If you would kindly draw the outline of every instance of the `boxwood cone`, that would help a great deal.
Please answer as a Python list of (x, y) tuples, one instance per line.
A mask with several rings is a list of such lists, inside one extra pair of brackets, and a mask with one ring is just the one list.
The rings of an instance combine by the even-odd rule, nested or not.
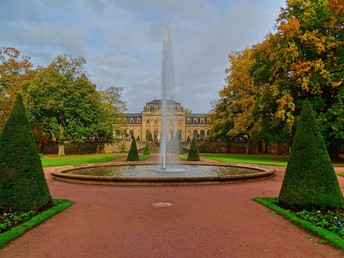
[(147, 143), (144, 150), (144, 153), (142, 154), (146, 155), (150, 155), (150, 151)]
[(187, 159), (189, 161), (198, 161), (200, 160), (199, 153), (197, 146), (196, 141), (197, 140), (193, 139), (191, 145), (189, 153)]
[(26, 112), (24, 106), (21, 95), (18, 95), (15, 100), (10, 114), (3, 128), (0, 138), (0, 212), (38, 210), (46, 206), (51, 204), (52, 199), (45, 179), (40, 157), (38, 152)]
[(132, 137), (132, 141), (130, 149), (127, 157), (127, 161), (139, 161), (139, 157), (137, 148), (135, 139), (136, 138)]
[(323, 139), (317, 126), (311, 103), (307, 100), (305, 100), (297, 126), (290, 157), (279, 196), (279, 203), (288, 208), (295, 209), (299, 209), (314, 208), (323, 210), (328, 209), (336, 209), (342, 206), (343, 202), (342, 193)]

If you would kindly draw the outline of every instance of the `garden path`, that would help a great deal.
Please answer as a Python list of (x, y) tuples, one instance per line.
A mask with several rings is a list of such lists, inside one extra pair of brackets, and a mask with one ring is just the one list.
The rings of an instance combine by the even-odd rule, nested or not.
[[(263, 181), (212, 185), (182, 186), (108, 186), (75, 184), (62, 182), (51, 179), (49, 172), (51, 168), (45, 169), (50, 190), (54, 198), (65, 198), (75, 201), (74, 205), (11, 242), (0, 251), (0, 257), (131, 257), (296, 257), (339, 257), (343, 255), (337, 248), (323, 244), (318, 244), (318, 238), (292, 224), (288, 220), (251, 200), (257, 196), (278, 196), (285, 170), (283, 167), (276, 167), (276, 175), (272, 178)], [(340, 186), (344, 186), (344, 178), (339, 177)], [(344, 168), (336, 168), (336, 171), (344, 171)]]

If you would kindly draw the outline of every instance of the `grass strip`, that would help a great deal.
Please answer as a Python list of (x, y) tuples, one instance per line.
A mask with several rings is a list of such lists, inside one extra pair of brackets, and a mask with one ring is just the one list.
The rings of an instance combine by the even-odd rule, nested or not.
[(139, 156), (140, 160), (140, 161), (144, 161), (148, 159), (150, 156), (150, 154), (143, 154)]
[(293, 213), (286, 210), (282, 208), (276, 204), (278, 199), (277, 198), (265, 197), (257, 197), (253, 199), (253, 200), (259, 203), (264, 206), (269, 208), (275, 211), (281, 215), (287, 218), (295, 224), (300, 226), (310, 232), (317, 235), (323, 239), (330, 244), (339, 248), (343, 251), (344, 249), (344, 241), (341, 237), (336, 234), (324, 229), (318, 227), (309, 222), (299, 218)]
[(128, 154), (125, 153), (119, 153), (115, 154), (92, 154), (74, 155), (70, 155), (61, 157), (57, 156), (49, 157), (51, 156), (43, 156), (41, 159), (43, 167), (59, 166), (80, 164), (95, 163), (106, 162), (114, 160), (119, 158), (124, 157)]
[(4, 247), (6, 244), (23, 234), (27, 231), (33, 228), (44, 221), (59, 213), (67, 208), (73, 204), (73, 202), (69, 200), (63, 199), (57, 199), (57, 201), (61, 201), (63, 202), (35, 216), (29, 220), (5, 232), (1, 234), (0, 235), (0, 248)]

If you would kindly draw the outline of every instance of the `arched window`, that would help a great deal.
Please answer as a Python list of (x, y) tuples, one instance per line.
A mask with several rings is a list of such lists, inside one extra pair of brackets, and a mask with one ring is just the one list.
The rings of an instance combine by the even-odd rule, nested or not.
[(194, 130), (193, 133), (193, 138), (196, 139), (198, 135), (198, 131), (196, 130)]
[(130, 130), (129, 133), (130, 134), (130, 138), (133, 138), (134, 136), (134, 130)]
[(152, 141), (153, 140), (152, 137), (151, 133), (149, 129), (147, 129), (146, 132), (146, 140), (148, 141)]
[(154, 139), (155, 141), (159, 140), (158, 137), (159, 137), (159, 133), (157, 129), (155, 130), (154, 131)]
[(205, 132), (206, 131), (202, 130), (201, 129), (200, 134), (201, 139), (204, 139), (205, 137)]
[(176, 134), (175, 138), (179, 141), (181, 141), (181, 131), (179, 128), (176, 133)]

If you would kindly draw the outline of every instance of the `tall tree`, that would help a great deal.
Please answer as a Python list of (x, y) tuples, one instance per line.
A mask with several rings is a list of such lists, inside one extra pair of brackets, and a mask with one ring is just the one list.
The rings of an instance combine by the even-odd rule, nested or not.
[(310, 102), (307, 99), (304, 103), (297, 127), (291, 154), (288, 164), (279, 196), (279, 202), (288, 208), (301, 210), (302, 209), (314, 208), (323, 210), (328, 209), (337, 209), (343, 206), (343, 199), (341, 190), (323, 139), (319, 131)]
[(256, 47), (254, 51), (255, 63), (252, 70), (255, 83), (264, 89), (264, 94), (257, 100), (261, 108), (260, 115), (265, 110), (269, 113), (274, 115), (274, 125), (280, 126), (279, 131), (290, 132), (294, 123), (294, 117), (300, 115), (301, 104), (305, 98), (309, 98), (313, 105), (318, 124), (327, 144), (330, 149), (335, 148), (337, 144), (344, 144), (343, 123), (344, 116), (343, 95), (344, 56), (344, 15), (343, 0), (314, 0), (310, 1), (288, 0), (277, 21), (277, 33), (269, 35), (266, 41)]
[[(83, 66), (86, 61), (82, 58), (75, 58), (66, 55), (59, 56), (46, 68), (39, 68), (36, 79), (26, 85), (27, 105), (32, 118), (33, 123), (41, 128), (50, 136), (51, 140), (59, 144), (58, 155), (65, 155), (64, 148), (66, 144), (73, 142), (82, 142), (87, 138), (97, 137), (99, 123), (104, 122), (104, 118), (100, 95), (96, 90), (96, 86), (90, 82), (86, 76)], [(110, 133), (109, 129), (106, 133)]]
[(11, 47), (2, 47), (0, 50), (0, 115), (0, 129), (1, 129), (7, 118), (11, 109), (13, 100), (17, 94), (22, 91), (22, 84), (26, 81), (32, 80), (35, 75), (35, 73), (29, 57), (23, 56), (21, 55), (19, 50)]
[(41, 162), (35, 143), (34, 139), (24, 106), (20, 93), (14, 101), (12, 110), (5, 124), (0, 137), (0, 212), (38, 210), (46, 206), (51, 204), (52, 199), (45, 179)]
[(212, 135), (216, 137), (222, 137), (231, 138), (237, 135), (247, 135), (247, 145), (246, 152), (249, 153), (250, 147), (250, 141), (254, 127), (253, 113), (255, 101), (256, 88), (252, 82), (252, 79), (249, 72), (253, 62), (251, 53), (251, 49), (246, 49), (240, 52), (234, 52), (228, 56), (230, 64), (230, 67), (225, 71), (228, 75), (226, 79), (227, 85), (219, 92), (220, 98), (214, 109), (214, 113), (212, 117)]

